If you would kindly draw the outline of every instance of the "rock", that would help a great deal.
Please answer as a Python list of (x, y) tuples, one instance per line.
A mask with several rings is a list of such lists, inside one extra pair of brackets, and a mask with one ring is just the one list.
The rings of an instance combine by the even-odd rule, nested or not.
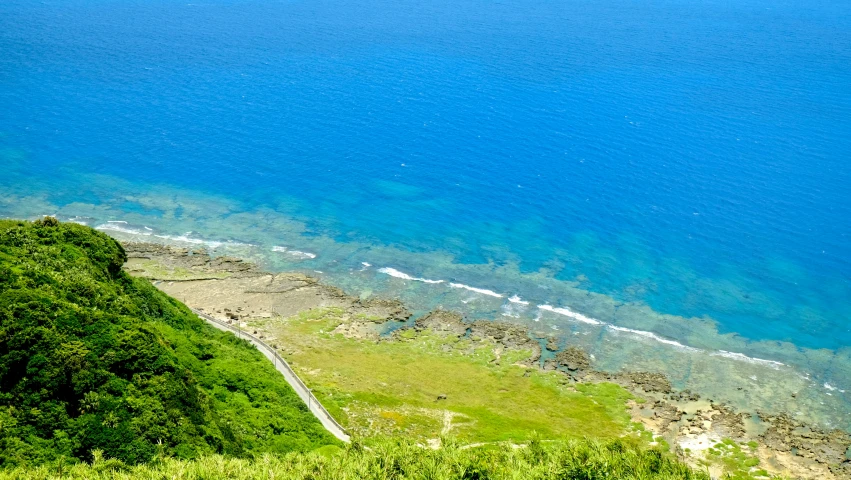
[(335, 329), (330, 332), (333, 334), (340, 334), (347, 338), (366, 340), (371, 340), (379, 343), (381, 339), (379, 331), (380, 327), (381, 326), (371, 321), (361, 322), (357, 321), (341, 322)]
[(158, 262), (167, 267), (187, 269), (199, 274), (214, 272), (226, 272), (241, 275), (259, 275), (260, 273), (256, 265), (238, 258), (224, 256), (220, 257), (211, 257), (204, 248), (192, 251), (185, 248), (142, 242), (121, 242), (129, 260), (133, 258), (148, 259), (157, 258)]
[(533, 353), (527, 362), (536, 362), (540, 359), (541, 353), (541, 349), (539, 343), (530, 337), (528, 329), (524, 326), (506, 322), (492, 321), (477, 321), (469, 324), (470, 336), (478, 336), (484, 338), (488, 338), (508, 349), (529, 350)]
[(551, 336), (549, 336), (547, 340), (546, 347), (548, 351), (554, 352), (558, 350), (558, 344), (555, 337)]
[(691, 391), (687, 389), (679, 392), (673, 392), (668, 395), (668, 398), (674, 401), (689, 401), (693, 402), (698, 400), (701, 398), (699, 394), (691, 392)]
[(831, 472), (838, 478), (851, 478), (851, 460), (849, 460), (837, 465), (830, 465), (829, 468)]
[(711, 418), (711, 425), (712, 429), (723, 437), (727, 437), (735, 439), (743, 439), (746, 434), (744, 419), (748, 416), (743, 413), (736, 413), (730, 408), (719, 405), (714, 405), (713, 408), (717, 413), (713, 414)]
[(652, 393), (657, 392), (667, 394), (671, 393), (673, 390), (670, 382), (666, 376), (660, 373), (642, 372), (623, 372), (612, 374), (602, 372), (598, 372), (598, 376), (604, 379), (619, 383), (629, 389), (641, 389), (648, 393)]
[(774, 415), (759, 413), (762, 420), (771, 426), (759, 437), (761, 442), (768, 447), (778, 451), (785, 452), (794, 451), (799, 456), (812, 459), (820, 463), (828, 465), (834, 473), (843, 478), (848, 478), (841, 476), (851, 471), (851, 465), (847, 456), (848, 449), (851, 448), (851, 435), (841, 430), (824, 431), (806, 426), (794, 420), (786, 414)]
[(659, 427), (661, 431), (665, 431), (672, 423), (679, 422), (684, 413), (673, 405), (661, 400), (658, 400), (653, 403), (652, 408), (654, 417), (659, 420)]
[(468, 329), (468, 325), (463, 321), (463, 317), (459, 313), (437, 309), (416, 320), (414, 327), (417, 331), (422, 331), (428, 329), (438, 333), (442, 333), (452, 335), (459, 337), (465, 335)]
[(555, 359), (559, 366), (566, 367), (569, 371), (588, 370), (590, 367), (590, 356), (583, 350), (574, 346), (570, 346), (556, 355)]
[(381, 322), (388, 321), (406, 322), (412, 315), (407, 309), (401, 301), (376, 298), (369, 299), (358, 299), (348, 310), (350, 314), (368, 318), (373, 318), (380, 319)]

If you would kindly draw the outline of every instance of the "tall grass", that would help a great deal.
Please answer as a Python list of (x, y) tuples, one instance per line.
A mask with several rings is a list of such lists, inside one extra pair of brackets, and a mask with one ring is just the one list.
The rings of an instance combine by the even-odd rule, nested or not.
[(385, 480), (504, 479), (649, 480), (710, 479), (706, 473), (696, 472), (665, 453), (654, 449), (646, 449), (626, 438), (606, 442), (579, 440), (545, 443), (534, 440), (524, 447), (507, 444), (497, 444), (465, 449), (447, 440), (441, 449), (427, 449), (407, 441), (387, 440), (377, 441), (368, 448), (356, 441), (343, 450), (332, 447), (309, 453), (292, 453), (280, 456), (268, 454), (249, 460), (215, 455), (187, 461), (170, 458), (156, 459), (150, 463), (131, 467), (96, 454), (93, 462), (62, 466), (56, 465), (0, 471), (0, 480), (60, 479), (125, 480), (209, 480), (216, 479), (355, 480), (366, 479)]

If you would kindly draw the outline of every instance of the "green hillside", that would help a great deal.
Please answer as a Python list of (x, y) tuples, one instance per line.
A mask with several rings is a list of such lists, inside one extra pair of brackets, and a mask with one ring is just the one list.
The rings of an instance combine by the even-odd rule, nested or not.
[(268, 452), (280, 453), (310, 450), (337, 442), (323, 429), (268, 361), (249, 344), (207, 326), (184, 306), (156, 289), (146, 281), (132, 278), (120, 269), (127, 258), (121, 246), (109, 237), (90, 228), (49, 218), (38, 222), (0, 221), (0, 467), (19, 467), (84, 460), (91, 461), (94, 450), (128, 464), (144, 463), (155, 457), (193, 458), (210, 454), (245, 457)]

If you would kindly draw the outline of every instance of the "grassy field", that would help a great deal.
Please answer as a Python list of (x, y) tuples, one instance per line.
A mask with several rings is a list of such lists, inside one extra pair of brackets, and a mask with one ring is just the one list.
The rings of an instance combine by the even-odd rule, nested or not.
[[(393, 340), (350, 338), (332, 332), (343, 322), (350, 320), (342, 309), (312, 309), (292, 318), (267, 320), (252, 324), (272, 333), (278, 338), (282, 353), (330, 412), (348, 429), (368, 445), (385, 445), (388, 436), (435, 447), (448, 438), (462, 445), (491, 445), (497, 449), (519, 444), (579, 445), (578, 439), (596, 439), (604, 442), (625, 436), (636, 445), (657, 445), (661, 451), (669, 452), (670, 446), (660, 437), (656, 438), (641, 425), (632, 423), (625, 404), (629, 400), (644, 402), (621, 387), (611, 383), (572, 384), (562, 373), (530, 368), (519, 363), (531, 356), (529, 351), (507, 350), (491, 342), (410, 329), (399, 331)], [(743, 447), (727, 439), (711, 451), (707, 458), (696, 462), (702, 469), (710, 466), (725, 478), (747, 480), (774, 477), (759, 469), (753, 445)], [(566, 476), (562, 478), (632, 478), (627, 476), (606, 477), (602, 469), (597, 472), (601, 477)], [(539, 478), (534, 475), (513, 477), (505, 472), (490, 478)]]
[(624, 403), (633, 396), (615, 384), (569, 385), (564, 375), (516, 365), (532, 352), (506, 350), (489, 342), (407, 330), (394, 341), (354, 339), (331, 333), (343, 320), (343, 311), (335, 309), (315, 309), (285, 320), (272, 320), (257, 324), (280, 339), (282, 353), (313, 390), (317, 397), (344, 426), (359, 436), (394, 435), (424, 441), (448, 434), (466, 443), (506, 441), (522, 442), (537, 435), (546, 439), (573, 438), (613, 438), (632, 429)]

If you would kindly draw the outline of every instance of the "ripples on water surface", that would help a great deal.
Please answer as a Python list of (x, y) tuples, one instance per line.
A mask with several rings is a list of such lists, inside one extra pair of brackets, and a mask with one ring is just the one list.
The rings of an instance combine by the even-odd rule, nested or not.
[[(665, 368), (681, 386), (745, 385), (745, 390), (719, 393), (736, 402), (806, 410), (830, 423), (850, 423), (847, 388), (851, 388), (851, 187), (851, 6), (846, 2), (527, 1), (500, 3), (477, 1), (255, 2), (81, 1), (45, 2), (6, 0), (0, 8), (0, 214), (17, 217), (56, 213), (125, 235), (178, 242), (227, 241), (207, 246), (254, 256), (272, 267), (314, 270), (358, 294), (397, 294), (422, 311), (438, 305), (461, 309), (473, 316), (509, 318), (588, 346), (604, 367)], [(788, 390), (810, 388), (811, 392), (791, 405)], [(769, 382), (779, 369), (786, 385)]]

